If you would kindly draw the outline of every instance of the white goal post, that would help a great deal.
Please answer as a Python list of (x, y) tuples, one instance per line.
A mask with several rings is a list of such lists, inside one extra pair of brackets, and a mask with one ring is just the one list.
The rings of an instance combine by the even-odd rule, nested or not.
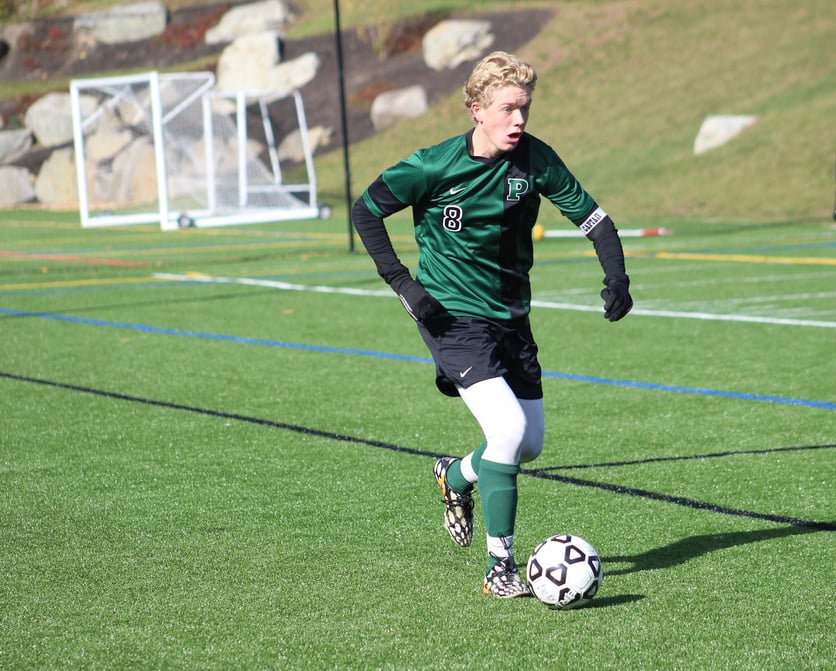
[[(245, 92), (222, 93), (213, 90), (215, 79), (213, 73), (147, 73), (126, 76), (73, 80), (70, 87), (80, 215), (82, 227), (159, 223), (163, 231), (189, 226), (205, 227), (316, 218), (321, 214), (317, 204), (315, 175), (303, 101), (297, 90), (280, 96)], [(277, 147), (276, 136), (284, 137), (284, 143)]]

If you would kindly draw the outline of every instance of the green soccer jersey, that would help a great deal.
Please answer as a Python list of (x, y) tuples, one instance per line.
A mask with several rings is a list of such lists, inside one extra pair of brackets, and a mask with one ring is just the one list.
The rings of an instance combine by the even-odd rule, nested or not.
[[(432, 147), (420, 149), (382, 173), (382, 180), (403, 207), (411, 206), (419, 255), (416, 278), (451, 314), (507, 320), (526, 316), (530, 310), (531, 292), (529, 274), (533, 261), (532, 229), (537, 219), (541, 195), (549, 200), (569, 219), (579, 222), (597, 206), (555, 152), (547, 144), (525, 133), (515, 149), (491, 160), (473, 157), (468, 149), (473, 130)], [(384, 217), (402, 207), (376, 201), (371, 186), (363, 195), (364, 203), (375, 216)]]

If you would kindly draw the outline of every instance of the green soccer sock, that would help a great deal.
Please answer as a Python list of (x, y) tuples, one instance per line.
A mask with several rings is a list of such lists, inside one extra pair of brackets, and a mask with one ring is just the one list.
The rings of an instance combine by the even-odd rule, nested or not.
[(475, 450), (474, 450), (471, 461), (471, 465), (474, 471), (478, 476), (480, 472), (480, 467), (482, 459), (482, 456), (487, 446), (487, 441), (483, 441), (479, 447)]
[(482, 459), (480, 464), (479, 475), (479, 486), (486, 532), (489, 537), (500, 538), (513, 538), (518, 497), (517, 482), (517, 476), (520, 470), (518, 465), (501, 464)]
[(446, 477), (446, 483), (455, 492), (464, 494), (472, 490), (474, 484), (467, 481), (462, 474), (461, 469), (461, 460), (458, 459), (451, 463), (447, 470)]
[[(461, 460), (456, 460), (449, 466), (446, 476), (446, 481), (449, 487), (459, 493), (466, 493), (473, 489), (473, 483), (469, 481), (463, 476), (461, 468)], [(471, 463), (474, 470), (478, 475), (482, 455), (487, 445), (485, 440), (475, 451), (474, 450)]]

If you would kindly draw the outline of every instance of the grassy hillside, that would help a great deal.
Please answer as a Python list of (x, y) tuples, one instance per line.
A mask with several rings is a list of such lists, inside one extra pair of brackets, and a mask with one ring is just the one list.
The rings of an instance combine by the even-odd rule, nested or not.
[[(833, 42), (836, 12), (829, 0), (747, 0), (705, 3), (663, 0), (633, 2), (560, 2), (554, 20), (520, 54), (534, 62), (540, 76), (529, 131), (553, 143), (583, 183), (620, 222), (710, 221), (765, 222), (830, 218), (833, 206), (836, 141), (836, 73)], [(442, 108), (355, 147), (352, 156), (352, 180), (359, 190), (383, 168), (419, 144), (428, 144), (468, 127), (457, 91)], [(712, 114), (755, 114), (760, 121), (728, 145), (698, 157), (693, 155), (693, 143), (704, 116)], [(339, 200), (342, 187), (341, 158), (336, 154), (317, 161), (323, 197)], [(330, 2), (307, 2), (321, 13)], [(509, 3), (484, 3), (506, 8)]]
[[(705, 3), (672, 0), (473, 2), (465, 0), (340, 0), (343, 27), (379, 26), (402, 17), (438, 11), (453, 15), (467, 11), (547, 6), (556, 9), (554, 18), (520, 54), (535, 63), (540, 75), (529, 131), (552, 143), (591, 193), (622, 223), (655, 223), (693, 221), (773, 222), (807, 220), (830, 221), (834, 200), (834, 163), (836, 159), (836, 72), (833, 39), (836, 29), (836, 11), (831, 0), (721, 0)], [(444, 103), (416, 122), (408, 122), (354, 147), (351, 157), (352, 186), (357, 193), (382, 169), (419, 145), (427, 145), (466, 129), (469, 123), (455, 90)], [(712, 114), (755, 114), (760, 121), (728, 145), (696, 158), (692, 143), (705, 116)], [(345, 219), (343, 159), (340, 150), (316, 158), (320, 201), (334, 203), (337, 217)], [(302, 15), (289, 31), (290, 39), (334, 30), (334, 0), (297, 0)], [(543, 215), (546, 226), (560, 217), (549, 208)], [(100, 8), (110, 2), (98, 0), (74, 7)], [(55, 10), (61, 3), (43, 2), (38, 7)], [(193, 0), (173, 0), (168, 6), (184, 6)]]

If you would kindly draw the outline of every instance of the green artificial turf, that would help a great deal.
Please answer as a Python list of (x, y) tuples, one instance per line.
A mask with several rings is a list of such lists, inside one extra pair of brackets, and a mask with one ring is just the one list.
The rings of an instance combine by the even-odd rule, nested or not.
[[(538, 242), (533, 320), (545, 373), (547, 436), (545, 451), (521, 476), (516, 554), (522, 562), (539, 539), (570, 532), (592, 541), (604, 560), (604, 587), (586, 609), (552, 612), (533, 599), (502, 602), (480, 594), (485, 561), (480, 514), (473, 548), (460, 550), (447, 539), (431, 467), (438, 454), (463, 454), (482, 439), (463, 405), (436, 393), (424, 345), (395, 297), (383, 292), (368, 257), (346, 253), (331, 221), (163, 233), (150, 227), (87, 231), (54, 215), (29, 213), (3, 225), (3, 249), (18, 252), (4, 261), (0, 289), (3, 348), (0, 358), (0, 483), (2, 487), (0, 661), (3, 668), (309, 668), (384, 669), (679, 668), (828, 668), (832, 651), (834, 379), (832, 233), (826, 223), (759, 227), (683, 224), (669, 237), (624, 241), (634, 282), (635, 315), (611, 325), (595, 310), (600, 273), (584, 239)], [(247, 279), (295, 284), (297, 291), (242, 283)], [(415, 263), (409, 243), (399, 242), (405, 262)], [(142, 261), (145, 265), (106, 266), (105, 260)], [(781, 261), (791, 244), (794, 263)]]

